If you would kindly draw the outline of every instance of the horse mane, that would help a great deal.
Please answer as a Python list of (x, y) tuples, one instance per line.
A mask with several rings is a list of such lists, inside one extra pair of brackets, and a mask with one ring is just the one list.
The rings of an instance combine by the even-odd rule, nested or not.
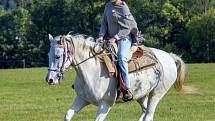
[(69, 40), (72, 41), (77, 44), (78, 48), (82, 48), (77, 50), (86, 51), (87, 51), (91, 49), (91, 46), (92, 48), (95, 44), (95, 39), (93, 37), (82, 34), (77, 34), (73, 35), (69, 34), (64, 37), (68, 38), (72, 38)]

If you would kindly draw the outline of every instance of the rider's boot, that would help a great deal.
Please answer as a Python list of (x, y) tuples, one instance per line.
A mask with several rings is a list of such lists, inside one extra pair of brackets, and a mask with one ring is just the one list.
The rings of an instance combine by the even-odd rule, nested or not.
[(128, 89), (127, 91), (123, 93), (123, 99), (122, 97), (123, 101), (127, 102), (132, 100), (133, 98), (133, 96), (130, 90)]

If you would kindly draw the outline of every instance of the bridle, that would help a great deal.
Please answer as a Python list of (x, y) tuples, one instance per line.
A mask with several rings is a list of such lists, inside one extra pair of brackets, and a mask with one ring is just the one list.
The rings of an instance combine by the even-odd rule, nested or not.
[(62, 43), (63, 45), (64, 50), (63, 55), (63, 61), (61, 67), (55, 68), (48, 68), (48, 71), (51, 72), (51, 71), (56, 72), (60, 72), (61, 76), (60, 74), (60, 80), (63, 79), (64, 79), (64, 72), (66, 69), (65, 70), (64, 65), (69, 61), (71, 64), (72, 62), (72, 60), (74, 52), (74, 44), (73, 42), (68, 40), (65, 36), (61, 36), (63, 37), (60, 37), (60, 42), (64, 42)]
[(70, 62), (71, 63), (73, 67), (77, 66), (83, 63), (96, 56), (102, 54), (100, 53), (94, 53), (93, 50), (91, 50), (93, 55), (86, 59), (76, 64), (73, 62), (72, 64), (72, 60), (74, 60), (74, 52), (75, 54), (74, 50), (75, 52), (74, 44), (71, 37), (69, 38), (72, 40), (69, 40), (66, 36), (62, 36), (61, 38), (60, 36), (60, 42), (63, 42), (64, 51), (63, 56), (63, 61), (61, 67), (55, 68), (48, 68), (48, 71), (51, 72), (51, 71), (56, 72), (60, 72), (61, 76), (60, 75), (60, 80), (63, 79), (64, 79), (64, 72), (66, 69), (65, 70), (64, 66), (69, 60)]

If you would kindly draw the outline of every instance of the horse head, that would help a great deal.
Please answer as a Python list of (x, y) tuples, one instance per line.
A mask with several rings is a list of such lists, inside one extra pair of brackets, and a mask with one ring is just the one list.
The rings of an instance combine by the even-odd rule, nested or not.
[(53, 38), (53, 36), (49, 34), (50, 46), (50, 50), (48, 54), (49, 59), (49, 63), (48, 72), (46, 78), (47, 83), (51, 85), (53, 85), (58, 84), (63, 77), (64, 71), (68, 69), (72, 62), (72, 48), (71, 41), (72, 39), (65, 36), (60, 36), (62, 35)]

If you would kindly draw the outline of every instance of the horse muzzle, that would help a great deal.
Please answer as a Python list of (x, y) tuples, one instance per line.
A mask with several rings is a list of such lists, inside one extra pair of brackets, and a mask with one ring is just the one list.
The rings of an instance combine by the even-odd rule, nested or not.
[(45, 79), (48, 84), (50, 85), (54, 85), (58, 83), (58, 79), (56, 79), (52, 77), (48, 74), (46, 77), (46, 79)]
[(54, 85), (54, 80), (52, 79), (50, 79), (46, 82), (50, 85)]

